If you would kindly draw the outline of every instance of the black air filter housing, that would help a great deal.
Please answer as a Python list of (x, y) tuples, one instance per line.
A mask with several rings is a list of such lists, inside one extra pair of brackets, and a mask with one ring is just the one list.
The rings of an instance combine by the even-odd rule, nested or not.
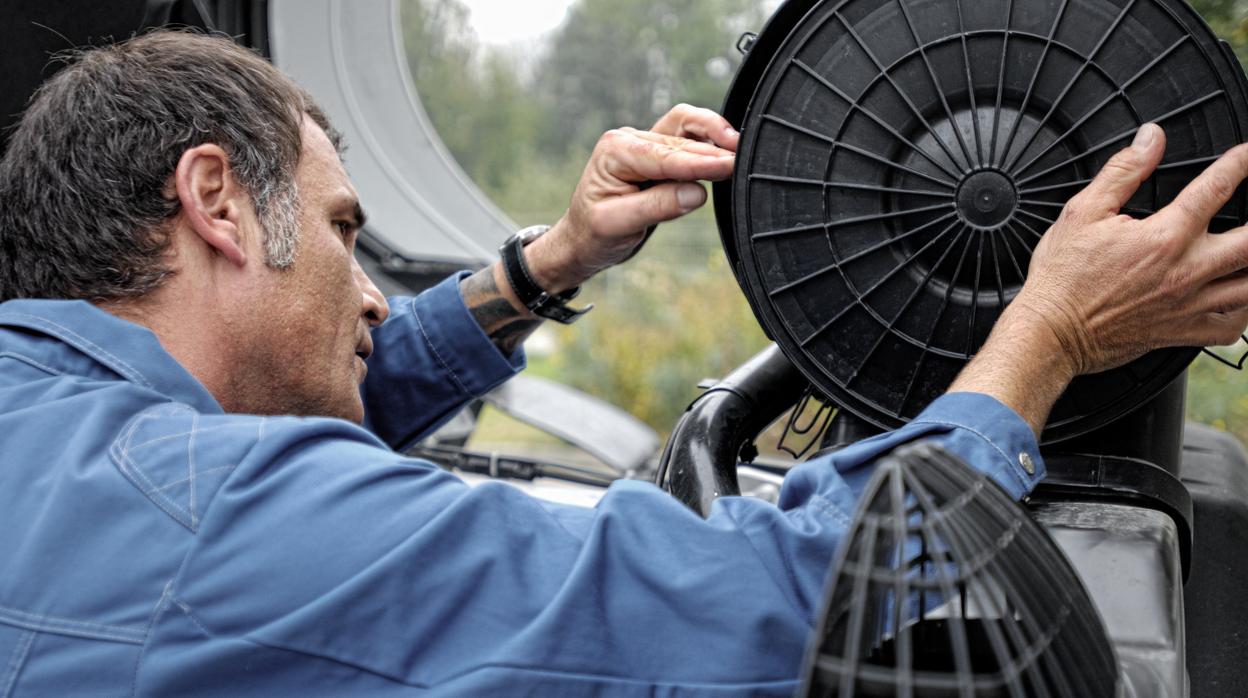
[[(881, 428), (893, 428), (913, 417), (944, 390), (979, 347), (1024, 281), (1032, 249), (1064, 206), (1144, 122), (1158, 122), (1168, 134), (1164, 164), (1123, 212), (1144, 217), (1166, 204), (1205, 166), (1248, 136), (1248, 92), (1239, 62), (1182, 0), (789, 0), (752, 44), (725, 103), (725, 116), (743, 131), (734, 179), (715, 186), (715, 207), (723, 241), (736, 275), (765, 330), (813, 383), (836, 402)], [(1155, 395), (1183, 371), (1198, 349), (1158, 351), (1118, 369), (1078, 379), (1054, 408), (1044, 438), (1050, 442), (1089, 432), (1123, 415)], [(1242, 188), (1214, 221), (1215, 233), (1236, 226), (1248, 217), (1248, 201)]]

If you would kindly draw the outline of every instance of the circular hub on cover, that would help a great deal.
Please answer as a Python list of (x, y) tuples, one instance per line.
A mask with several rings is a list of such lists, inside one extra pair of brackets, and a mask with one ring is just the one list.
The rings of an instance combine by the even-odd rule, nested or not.
[[(1168, 148), (1162, 165), (1122, 211), (1143, 217), (1163, 206), (1218, 155), (1248, 138), (1248, 94), (1241, 66), (1183, 0), (1034, 0), (1007, 2), (960, 0), (788, 0), (758, 36), (731, 89), (723, 112), (743, 132), (733, 181), (715, 185), (717, 219), (731, 265), (766, 331), (822, 393), (881, 428), (899, 427), (942, 393), (982, 344), (1000, 314), (1024, 283), (1032, 251), (1066, 204), (1147, 121), (1166, 128)], [(1051, 442), (1088, 432), (1128, 412), (1168, 385), (1196, 354), (1195, 348), (1153, 353), (1119, 369), (1077, 379), (1053, 410), (1044, 438)], [(1214, 233), (1237, 226), (1248, 217), (1248, 201), (1242, 188), (1213, 222)]]
[(1008, 175), (994, 170), (979, 170), (968, 175), (959, 183), (956, 195), (958, 213), (962, 221), (973, 227), (985, 230), (997, 229), (1010, 220), (1016, 209), (1018, 197), (1014, 186)]

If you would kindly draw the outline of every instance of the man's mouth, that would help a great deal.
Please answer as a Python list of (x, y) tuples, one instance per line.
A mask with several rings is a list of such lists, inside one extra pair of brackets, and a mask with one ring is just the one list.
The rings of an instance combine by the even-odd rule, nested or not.
[(373, 343), (370, 335), (366, 334), (357, 343), (355, 354), (363, 360), (366, 361), (373, 352)]
[(365, 334), (358, 344), (354, 355), (359, 358), (361, 371), (360, 380), (361, 383), (368, 370), (367, 360), (373, 351), (373, 346), (371, 336)]

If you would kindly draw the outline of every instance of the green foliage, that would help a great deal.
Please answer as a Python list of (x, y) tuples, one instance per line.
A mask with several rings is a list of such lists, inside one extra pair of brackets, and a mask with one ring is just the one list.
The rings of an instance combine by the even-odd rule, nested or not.
[[(1248, 376), (1202, 354), (1189, 368), (1186, 412), (1189, 419), (1232, 433), (1242, 442), (1248, 445)], [(1245, 349), (1242, 344), (1231, 350), (1215, 350), (1229, 360), (1237, 361)]]
[(520, 226), (551, 223), (564, 213), (590, 153), (590, 146), (579, 146), (570, 149), (567, 157), (551, 157), (540, 154), (532, 143), (527, 143), (516, 165), (518, 170), (512, 172), (512, 183), (495, 189), (485, 189), (496, 205), (504, 211)]
[(668, 0), (630, 0), (625, 12), (617, 0), (581, 0), (572, 7), (567, 20), (550, 40), (551, 50), (542, 61), (537, 80), (537, 88), (551, 117), (541, 135), (544, 150), (558, 155), (565, 144), (593, 142), (603, 131), (623, 125), (646, 126), (652, 123), (678, 101), (718, 109), (739, 59), (734, 48), (735, 40), (746, 28), (760, 28), (764, 18), (758, 0), (701, 0), (697, 2), (672, 2)]
[(544, 116), (536, 105), (526, 98), (525, 89), (508, 56), (496, 51), (483, 51), (469, 25), (469, 12), (459, 0), (404, 0), (400, 14), (410, 73), (423, 105), (444, 143), (465, 172), (489, 194), (496, 195), (515, 186), (518, 165), (531, 153), (532, 134)]
[[(520, 225), (552, 222), (563, 213), (595, 141), (606, 129), (626, 125), (646, 127), (678, 101), (718, 108), (739, 60), (734, 45), (741, 32), (761, 27), (764, 17), (760, 0), (703, 0), (681, 3), (664, 0), (633, 0), (626, 11), (610, 0), (580, 0), (548, 43), (549, 51), (536, 57), (532, 78), (522, 74), (514, 57), (479, 43), (470, 28), (468, 11), (459, 0), (403, 0), (401, 19), (412, 77), (425, 109), (449, 151), (486, 194)], [(766, 342), (723, 258), (710, 208), (664, 226), (632, 263), (592, 281), (583, 296), (599, 307), (573, 328), (556, 328), (556, 348), (549, 358), (531, 357), (534, 369), (625, 408), (664, 434), (695, 394), (699, 379), (725, 374), (762, 347)]]
[(400, 16), (410, 72), (423, 105), (443, 141), (464, 171), (505, 211), (517, 218), (562, 211), (592, 146), (605, 130), (627, 125), (646, 128), (678, 101), (718, 108), (739, 60), (733, 45), (741, 32), (763, 23), (760, 0), (703, 0), (681, 3), (664, 0), (631, 0), (625, 13), (613, 0), (580, 0), (548, 43), (549, 49), (535, 57), (532, 77), (523, 73), (520, 57), (496, 48), (482, 46), (471, 29), (469, 9), (459, 0), (402, 0)]
[(701, 268), (689, 265), (674, 268), (657, 246), (612, 273), (591, 281), (584, 295), (590, 300), (607, 299), (575, 326), (556, 329), (559, 349), (549, 359), (561, 380), (627, 409), (666, 436), (681, 413), (697, 394), (696, 384), (705, 377), (722, 377), (766, 345), (766, 340), (730, 274), (721, 251), (705, 256)]
[(1228, 42), (1235, 51), (1242, 65), (1248, 68), (1248, 3), (1243, 0), (1189, 0), (1190, 4), (1209, 24), (1216, 34)]
[[(1239, 374), (1229, 367), (1203, 356), (1190, 367), (1188, 377), (1191, 396), (1201, 398), (1188, 405), (1188, 417), (1224, 430), (1231, 424), (1248, 424), (1248, 396), (1238, 384)], [(1248, 434), (1236, 434), (1242, 438)]]

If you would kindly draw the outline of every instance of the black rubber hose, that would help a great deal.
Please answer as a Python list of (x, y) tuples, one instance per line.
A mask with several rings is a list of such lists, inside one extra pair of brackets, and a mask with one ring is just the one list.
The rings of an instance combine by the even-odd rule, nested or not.
[(713, 501), (720, 496), (740, 494), (736, 471), (742, 447), (800, 398), (809, 383), (774, 344), (755, 356), (712, 387), (691, 404), (677, 424), (661, 458), (656, 480), (679, 500), (704, 517), (709, 514)]

